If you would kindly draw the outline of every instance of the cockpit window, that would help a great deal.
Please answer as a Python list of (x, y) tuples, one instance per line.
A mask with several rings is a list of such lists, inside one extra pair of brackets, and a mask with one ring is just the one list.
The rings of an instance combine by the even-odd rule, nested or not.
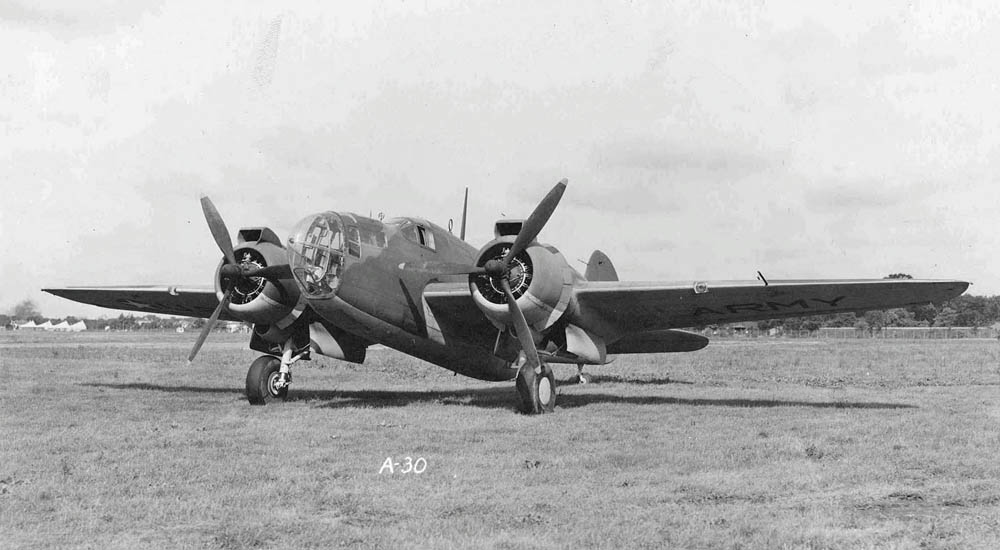
[(418, 242), (422, 245), (427, 247), (431, 249), (435, 249), (433, 232), (428, 228), (421, 226), (416, 226), (418, 235)]
[(390, 219), (386, 224), (397, 226), (401, 235), (408, 240), (434, 250), (435, 246), (433, 231), (429, 228), (405, 218)]
[(338, 214), (327, 212), (305, 218), (297, 224), (288, 240), (287, 255), (293, 274), (306, 292), (311, 296), (320, 297), (332, 295), (339, 285), (339, 274), (343, 264), (343, 253), (344, 243), (342, 228)]
[(361, 257), (361, 241), (358, 228), (354, 226), (347, 226), (347, 237), (348, 253), (353, 256), (357, 257)]
[(374, 230), (362, 226), (360, 229), (362, 242), (364, 245), (381, 248), (385, 248), (387, 244), (385, 232), (382, 229)]

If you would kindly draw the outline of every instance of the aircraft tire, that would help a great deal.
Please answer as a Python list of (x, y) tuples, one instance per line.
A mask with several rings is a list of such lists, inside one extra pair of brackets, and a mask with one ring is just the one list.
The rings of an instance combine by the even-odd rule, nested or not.
[(539, 414), (553, 412), (556, 404), (556, 387), (554, 373), (549, 365), (543, 365), (541, 374), (536, 374), (533, 369), (522, 368), (518, 373), (516, 380), (516, 386), (521, 402), (521, 411), (527, 414)]
[(278, 377), (281, 363), (277, 357), (265, 355), (255, 360), (249, 368), (246, 379), (246, 395), (251, 405), (264, 405), (276, 399), (283, 399), (287, 396), (288, 386), (278, 389), (273, 388)]
[(537, 377), (538, 390), (537, 393), (539, 397), (539, 407), (543, 413), (549, 413), (554, 412), (556, 401), (556, 384), (553, 369), (547, 365), (543, 365), (541, 375)]

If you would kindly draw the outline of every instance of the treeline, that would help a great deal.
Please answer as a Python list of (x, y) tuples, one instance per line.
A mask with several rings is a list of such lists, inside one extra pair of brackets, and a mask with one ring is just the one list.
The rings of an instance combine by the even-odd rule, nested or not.
[(178, 328), (191, 329), (200, 329), (205, 323), (205, 319), (181, 317), (164, 317), (151, 314), (143, 316), (138, 316), (131, 314), (121, 314), (116, 318), (101, 318), (93, 319), (70, 316), (63, 318), (50, 318), (38, 314), (22, 317), (17, 317), (6, 314), (0, 314), (0, 328), (7, 327), (13, 328), (13, 324), (34, 321), (36, 325), (49, 321), (55, 323), (65, 319), (70, 325), (82, 320), (85, 324), (88, 330), (123, 330), (127, 331), (142, 330), (174, 330)]
[(847, 327), (876, 330), (887, 327), (988, 327), (1000, 321), (1000, 296), (985, 296), (963, 295), (942, 304), (921, 306), (869, 312), (862, 314), (843, 314), (802, 317), (779, 320), (761, 321), (757, 323), (758, 329), (765, 330), (776, 328), (792, 331), (806, 330), (813, 331), (821, 327)]

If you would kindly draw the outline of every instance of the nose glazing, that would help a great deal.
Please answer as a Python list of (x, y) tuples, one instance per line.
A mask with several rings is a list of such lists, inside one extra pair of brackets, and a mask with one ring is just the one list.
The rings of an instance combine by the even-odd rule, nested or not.
[(338, 214), (331, 212), (325, 212), (306, 217), (297, 224), (288, 240), (287, 247), (288, 261), (297, 284), (307, 296), (315, 298), (331, 297), (335, 294), (340, 282), (340, 273), (343, 266), (344, 250), (343, 225)]

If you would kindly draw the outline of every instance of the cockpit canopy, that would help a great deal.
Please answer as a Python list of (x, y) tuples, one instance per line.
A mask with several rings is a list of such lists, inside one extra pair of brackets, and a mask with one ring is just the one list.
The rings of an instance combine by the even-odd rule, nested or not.
[(301, 289), (310, 297), (319, 298), (332, 296), (336, 291), (340, 283), (340, 276), (344, 261), (344, 227), (340, 216), (333, 212), (323, 212), (305, 218), (294, 227), (287, 243), (288, 262), (293, 274)]

